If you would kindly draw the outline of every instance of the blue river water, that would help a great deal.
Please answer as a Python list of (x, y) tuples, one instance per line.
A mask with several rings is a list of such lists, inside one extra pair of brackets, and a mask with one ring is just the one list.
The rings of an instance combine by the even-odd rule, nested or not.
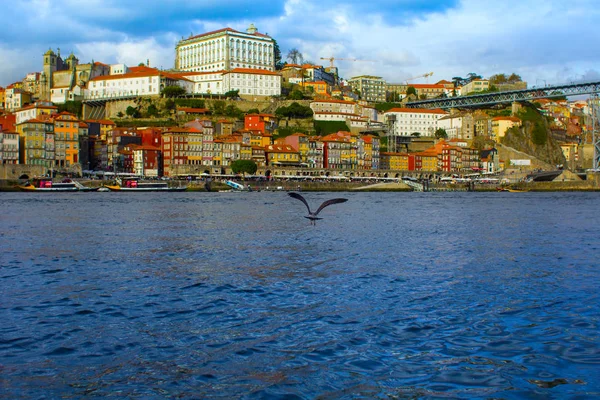
[(226, 193), (68, 193), (64, 194), (0, 193), (0, 398), (235, 398), (257, 399), (372, 398), (592, 398), (600, 396), (600, 193), (303, 193), (314, 209), (325, 199), (343, 196), (350, 200), (324, 209), (314, 227), (304, 217), (307, 208), (284, 192)]

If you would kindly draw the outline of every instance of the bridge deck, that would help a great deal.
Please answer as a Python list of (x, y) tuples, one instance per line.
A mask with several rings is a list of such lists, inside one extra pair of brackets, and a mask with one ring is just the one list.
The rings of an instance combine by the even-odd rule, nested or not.
[(591, 83), (568, 84), (564, 85), (550, 86), (520, 90), (490, 93), (475, 95), (417, 101), (407, 103), (407, 108), (425, 108), (430, 109), (439, 108), (443, 109), (452, 108), (459, 108), (474, 107), (524, 101), (531, 101), (536, 99), (551, 98), (576, 95), (600, 93), (600, 82), (589, 82)]

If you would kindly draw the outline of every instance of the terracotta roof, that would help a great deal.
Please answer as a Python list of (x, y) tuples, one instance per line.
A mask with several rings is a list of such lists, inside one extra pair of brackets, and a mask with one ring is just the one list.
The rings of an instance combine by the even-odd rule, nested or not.
[(34, 118), (30, 119), (21, 123), (21, 124), (30, 123), (51, 123), (51, 121), (49, 120), (44, 120), (37, 118)]
[(203, 132), (194, 128), (181, 128), (175, 127), (166, 131), (165, 134), (174, 133), (201, 133)]
[(39, 109), (58, 109), (58, 107), (57, 106), (45, 105), (37, 105), (34, 103), (35, 104), (30, 104), (19, 109), (14, 112), (17, 112), (32, 109), (38, 108)]
[(338, 141), (349, 142), (350, 140), (351, 133), (350, 132), (342, 131), (338, 131), (338, 132), (327, 135), (321, 138), (321, 141), (325, 142), (330, 141)]
[(333, 112), (315, 112), (314, 115), (339, 115), (350, 116), (354, 116), (358, 117), (359, 115), (355, 113), (334, 112)]
[(498, 116), (491, 119), (494, 121), (499, 121), (503, 120), (515, 122), (521, 122), (521, 119), (517, 117), (511, 116)]
[(272, 114), (262, 113), (258, 113), (260, 114), (253, 113), (255, 114), (247, 114), (244, 116), (249, 117), (253, 117), (251, 116), (257, 117), (255, 116), (262, 117), (266, 117), (273, 118), (276, 116)]
[(115, 80), (122, 79), (141, 78), (157, 76), (163, 76), (171, 79), (192, 81), (184, 77), (177, 73), (173, 73), (161, 71), (157, 69), (148, 67), (132, 67), (129, 72), (124, 74), (110, 75), (99, 76), (92, 79), (89, 81), (96, 81)]
[(156, 151), (160, 151), (161, 149), (158, 147), (150, 145), (145, 145), (131, 144), (130, 146), (133, 151), (140, 150)]
[(206, 113), (210, 112), (210, 110), (206, 108), (201, 108), (183, 107), (179, 107), (178, 106), (177, 111), (182, 111), (188, 113)]
[(411, 86), (415, 88), (416, 89), (425, 89), (429, 88), (434, 89), (444, 89), (444, 86), (441, 84), (408, 84), (408, 86)]
[(288, 145), (281, 145), (276, 144), (272, 145), (268, 145), (264, 147), (265, 151), (283, 153), (297, 153), (297, 152), (292, 146)]
[(333, 99), (329, 100), (329, 99), (327, 100), (321, 100), (311, 102), (313, 103), (332, 103), (347, 104), (351, 104), (355, 105), (357, 103), (350, 101)]

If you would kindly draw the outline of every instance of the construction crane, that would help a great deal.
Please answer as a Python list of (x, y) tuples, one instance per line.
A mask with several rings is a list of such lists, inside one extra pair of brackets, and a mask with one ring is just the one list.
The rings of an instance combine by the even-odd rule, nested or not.
[(428, 78), (428, 77), (433, 75), (433, 72), (429, 72), (418, 76), (412, 77), (406, 80), (406, 84), (408, 84), (409, 81), (420, 78)]
[(338, 58), (331, 56), (333, 57), (320, 57), (321, 60), (329, 60), (330, 64), (330, 68), (334, 68), (334, 60), (342, 60), (355, 61), (374, 62), (370, 60), (362, 60), (351, 58)]

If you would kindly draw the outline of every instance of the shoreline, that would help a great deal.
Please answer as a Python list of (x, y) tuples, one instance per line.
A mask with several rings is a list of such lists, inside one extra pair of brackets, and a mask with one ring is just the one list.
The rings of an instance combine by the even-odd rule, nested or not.
[[(412, 192), (413, 188), (403, 183), (385, 183), (369, 184), (353, 182), (349, 183), (329, 182), (302, 182), (288, 181), (250, 182), (241, 180), (240, 183), (251, 186), (254, 191), (275, 191), (336, 192)], [(600, 192), (600, 186), (594, 180), (588, 181), (536, 182), (519, 183), (507, 186), (493, 185), (476, 185), (470, 190), (467, 184), (443, 184), (431, 185), (428, 192), (497, 192), (499, 187), (508, 187), (524, 192)], [(0, 181), (0, 192), (20, 192), (14, 181)], [(186, 192), (206, 192), (203, 182), (191, 182)], [(212, 192), (226, 191), (231, 188), (222, 182), (212, 182)], [(89, 187), (97, 187), (102, 185), (103, 181), (91, 180), (82, 180), (81, 183)]]

